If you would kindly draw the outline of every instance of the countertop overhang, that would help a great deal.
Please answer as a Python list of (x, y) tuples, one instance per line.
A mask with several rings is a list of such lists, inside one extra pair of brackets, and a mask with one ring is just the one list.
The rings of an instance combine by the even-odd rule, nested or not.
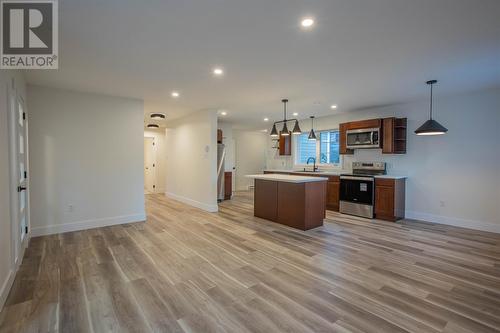
[(294, 183), (302, 183), (328, 181), (328, 178), (324, 177), (299, 176), (294, 175), (272, 174), (257, 174), (253, 175), (248, 175), (245, 177), (262, 180), (276, 181)]

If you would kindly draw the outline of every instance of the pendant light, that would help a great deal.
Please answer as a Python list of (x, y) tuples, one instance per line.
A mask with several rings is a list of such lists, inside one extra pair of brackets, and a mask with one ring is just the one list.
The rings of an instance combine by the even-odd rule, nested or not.
[(310, 116), (311, 122), (311, 128), (308, 138), (308, 140), (314, 141), (317, 140), (316, 134), (315, 134), (313, 126), (313, 122), (315, 117), (314, 116)]
[(273, 125), (270, 135), (272, 137), (279, 137), (278, 130), (277, 132), (276, 124), (273, 124)]
[(443, 126), (436, 121), (432, 119), (433, 105), (433, 86), (438, 80), (431, 80), (426, 82), (431, 87), (430, 100), (430, 119), (428, 120), (415, 131), (416, 135), (429, 135), (427, 136), (436, 135), (441, 135), (446, 133), (449, 130)]
[(299, 126), (298, 120), (295, 120), (295, 124), (293, 130), (292, 129), (292, 134), (297, 135), (301, 134), (302, 132)]
[(282, 101), (284, 104), (284, 121), (283, 119), (284, 124), (281, 133), (282, 136), (286, 136), (290, 135), (290, 133), (287, 127), (286, 110), (286, 104), (288, 101), (287, 99), (283, 99)]
[[(282, 99), (282, 101), (284, 105), (284, 118), (282, 121), (278, 121), (274, 122), (270, 135), (271, 137), (288, 136), (291, 134), (298, 135), (302, 133), (298, 121), (298, 119), (291, 119), (287, 120), (286, 115), (286, 104), (288, 101), (288, 99)], [(287, 123), (289, 121), (295, 121), (294, 126), (291, 132), (288, 130)], [(276, 124), (280, 124), (278, 123), (283, 123), (283, 126), (281, 131), (279, 135), (278, 133), (276, 125)]]

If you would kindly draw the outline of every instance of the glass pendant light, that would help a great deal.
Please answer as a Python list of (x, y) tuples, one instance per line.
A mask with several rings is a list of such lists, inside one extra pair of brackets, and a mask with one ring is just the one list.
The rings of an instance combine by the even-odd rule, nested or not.
[(309, 133), (308, 140), (314, 141), (317, 140), (316, 134), (315, 134), (313, 126), (313, 121), (315, 117), (314, 116), (310, 116), (311, 122), (311, 129)]
[(449, 130), (443, 126), (436, 121), (432, 119), (433, 105), (433, 86), (438, 80), (431, 80), (426, 82), (427, 84), (431, 86), (430, 103), (430, 119), (428, 120), (415, 131), (416, 135), (428, 135), (428, 136), (445, 134)]

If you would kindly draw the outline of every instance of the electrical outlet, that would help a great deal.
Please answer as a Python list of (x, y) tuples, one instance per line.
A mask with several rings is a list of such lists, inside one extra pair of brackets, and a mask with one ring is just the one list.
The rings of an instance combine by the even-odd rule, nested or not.
[(440, 201), (440, 207), (445, 207), (445, 201)]
[(68, 212), (74, 212), (74, 205), (70, 204), (69, 206), (68, 204)]

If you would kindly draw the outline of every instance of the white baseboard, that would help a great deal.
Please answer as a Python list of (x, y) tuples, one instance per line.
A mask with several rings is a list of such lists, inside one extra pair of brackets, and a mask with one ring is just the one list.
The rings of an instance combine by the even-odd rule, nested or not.
[(14, 281), (15, 276), (14, 271), (14, 270), (10, 269), (7, 277), (3, 283), (0, 290), (0, 311), (2, 310), (4, 305), (5, 305), (6, 300)]
[(40, 227), (32, 227), (32, 237), (61, 233), (83, 230), (114, 225), (131, 223), (136, 222), (145, 221), (146, 217), (145, 213), (142, 214), (130, 215), (96, 219), (68, 223), (57, 225), (52, 225)]
[(181, 202), (209, 212), (217, 212), (218, 210), (218, 205), (216, 204), (213, 205), (209, 204), (202, 203), (198, 201), (175, 194), (170, 192), (166, 192), (165, 195), (170, 198)]
[(406, 210), (405, 215), (406, 218), (441, 224), (454, 226), (477, 230), (492, 232), (496, 233), (500, 233), (500, 224), (490, 223), (492, 222), (477, 221), (457, 218), (437, 215), (419, 212), (411, 211)]

